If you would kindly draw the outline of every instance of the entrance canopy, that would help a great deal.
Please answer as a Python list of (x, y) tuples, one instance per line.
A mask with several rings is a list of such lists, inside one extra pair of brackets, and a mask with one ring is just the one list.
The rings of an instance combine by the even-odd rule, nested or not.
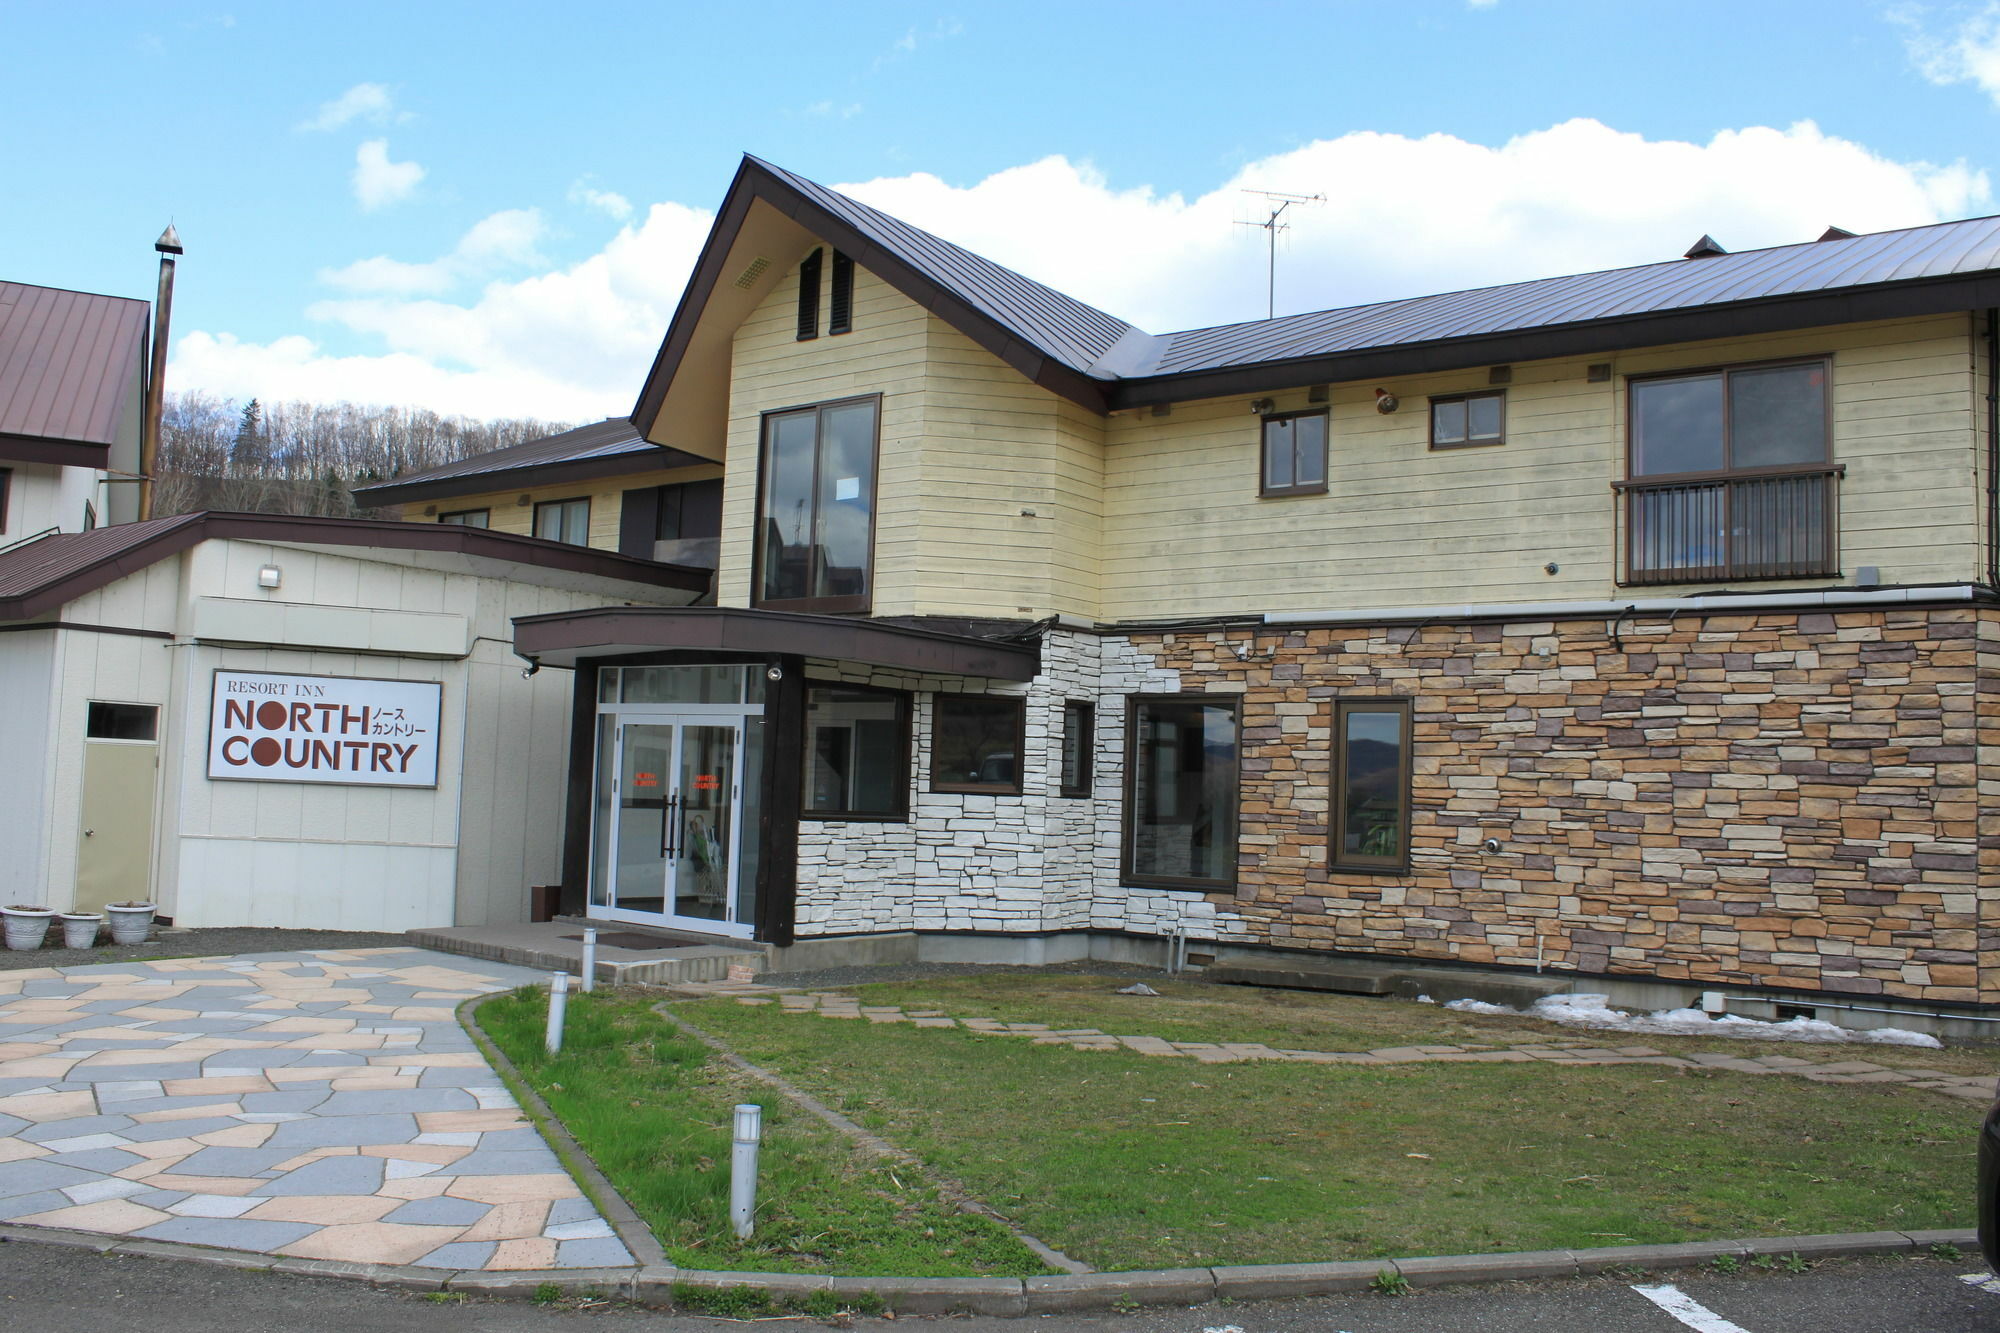
[(1036, 646), (846, 617), (722, 607), (651, 607), (627, 606), (563, 612), (514, 619), (516, 654), (550, 666), (574, 667), (580, 660), (679, 650), (815, 657), (930, 673), (1027, 682), (1037, 674), (1040, 655)]

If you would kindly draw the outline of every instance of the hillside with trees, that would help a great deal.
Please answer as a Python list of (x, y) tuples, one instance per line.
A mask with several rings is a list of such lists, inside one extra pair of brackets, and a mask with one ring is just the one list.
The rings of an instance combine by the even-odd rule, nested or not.
[(339, 403), (237, 401), (193, 391), (166, 396), (155, 485), (154, 514), (161, 516), (205, 509), (342, 517), (368, 517), (378, 512), (355, 507), (349, 489), (571, 429), (571, 423), (515, 418), (482, 421), (415, 408)]

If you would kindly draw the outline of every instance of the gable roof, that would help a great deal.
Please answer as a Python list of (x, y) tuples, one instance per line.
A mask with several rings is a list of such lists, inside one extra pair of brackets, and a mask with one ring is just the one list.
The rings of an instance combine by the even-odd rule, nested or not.
[(354, 489), (352, 493), (363, 505), (378, 506), (473, 494), (530, 485), (543, 485), (702, 464), (708, 461), (643, 439), (627, 418), (610, 418), (601, 422), (495, 450)]
[(873, 272), (1044, 387), (1100, 412), (1217, 395), (1465, 367), (2000, 305), (2000, 218), (1986, 217), (1858, 236), (1836, 235), (1805, 243), (1494, 286), (1155, 335), (794, 173), (746, 155), (724, 203), (632, 417), (640, 432), (651, 434), (672, 378), (754, 201), (766, 203)]
[(145, 301), (0, 281), (0, 457), (102, 467), (125, 419), (128, 405), (140, 390), (141, 359), (146, 343), (149, 306)]
[(202, 512), (103, 527), (80, 533), (50, 535), (0, 550), (0, 623), (36, 617), (209, 539), (231, 538), (280, 543), (447, 553), (516, 570), (531, 567), (672, 589), (698, 596), (710, 586), (712, 571), (667, 564), (569, 544), (457, 525), (243, 513)]

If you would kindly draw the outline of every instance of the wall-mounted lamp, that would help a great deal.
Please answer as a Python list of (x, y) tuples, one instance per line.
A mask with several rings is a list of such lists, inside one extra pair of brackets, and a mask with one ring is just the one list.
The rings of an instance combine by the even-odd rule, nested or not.
[(1261, 416), (1274, 412), (1276, 407), (1275, 400), (1270, 398), (1251, 399), (1250, 408), (1253, 414)]
[(536, 675), (541, 669), (541, 665), (538, 660), (533, 659), (529, 659), (529, 665), (522, 670), (521, 676), (524, 680), (529, 679)]
[(269, 590), (275, 590), (281, 587), (282, 581), (282, 571), (280, 567), (274, 564), (265, 564), (258, 569), (257, 574), (258, 587)]
[(777, 682), (781, 680), (783, 676), (782, 668), (777, 665), (772, 665), (767, 668), (766, 675), (767, 680), (771, 682)]
[(1400, 405), (1400, 400), (1393, 394), (1379, 387), (1374, 390), (1376, 411), (1382, 414), (1390, 414), (1396, 412)]

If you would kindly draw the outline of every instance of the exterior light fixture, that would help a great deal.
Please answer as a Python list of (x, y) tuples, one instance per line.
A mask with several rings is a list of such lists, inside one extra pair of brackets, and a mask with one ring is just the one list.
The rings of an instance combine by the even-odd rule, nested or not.
[(258, 587), (269, 590), (275, 590), (281, 587), (282, 581), (282, 571), (280, 567), (274, 564), (265, 564), (258, 569), (257, 574)]
[(1400, 405), (1400, 400), (1393, 394), (1384, 389), (1378, 387), (1374, 391), (1376, 411), (1385, 415), (1395, 413)]
[(768, 667), (765, 674), (768, 681), (773, 682), (777, 682), (781, 680), (783, 676), (782, 668), (775, 664)]
[(1252, 413), (1261, 416), (1275, 411), (1275, 401), (1270, 398), (1259, 398), (1251, 400), (1250, 407)]

